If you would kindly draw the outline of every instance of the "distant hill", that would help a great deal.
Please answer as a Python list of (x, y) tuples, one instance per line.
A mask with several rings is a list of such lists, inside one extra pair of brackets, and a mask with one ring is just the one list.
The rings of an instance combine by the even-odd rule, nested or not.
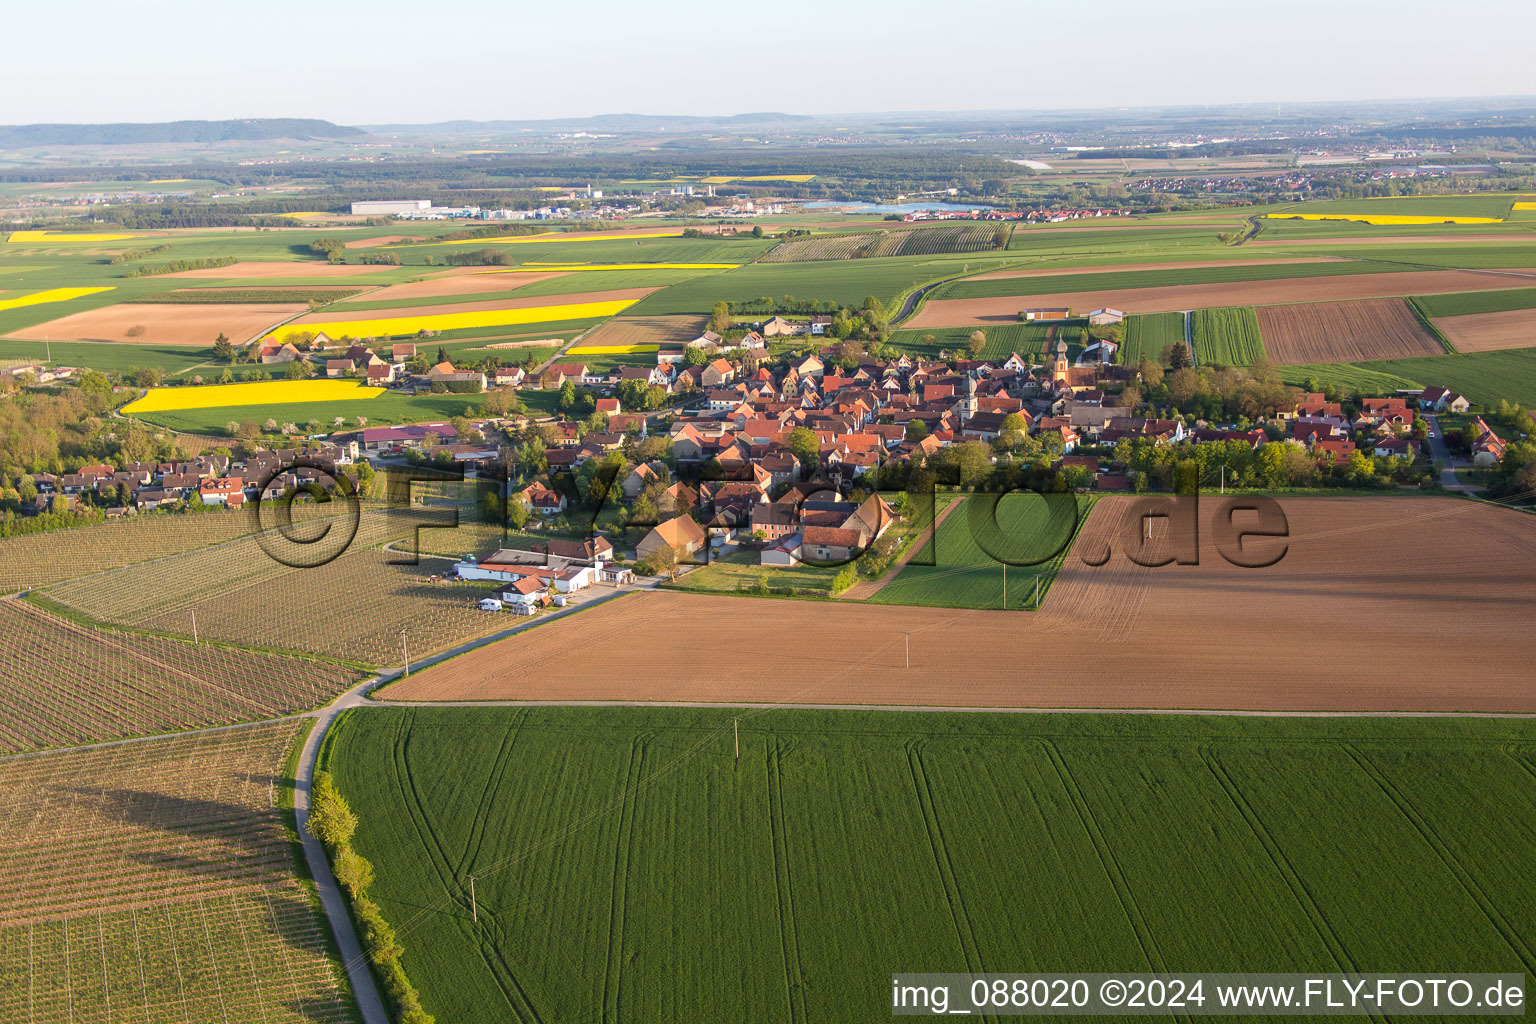
[(156, 123), (78, 124), (43, 124), (0, 126), (0, 147), (16, 149), (44, 146), (92, 146), (167, 143), (205, 143), (229, 141), (254, 141), (280, 139), (344, 139), (365, 136), (369, 133), (358, 128), (341, 126), (319, 119), (254, 118), (250, 119), (211, 121), (181, 121)]
[(369, 132), (429, 136), (533, 131), (542, 132), (579, 131), (626, 134), (657, 132), (721, 129), (739, 129), (755, 126), (783, 126), (813, 123), (819, 119), (810, 116), (773, 112), (759, 112), (720, 116), (700, 115), (651, 115), (628, 113), (595, 115), (586, 117), (528, 120), (504, 120), (482, 121), (459, 120), (427, 124), (402, 124), (365, 126)]

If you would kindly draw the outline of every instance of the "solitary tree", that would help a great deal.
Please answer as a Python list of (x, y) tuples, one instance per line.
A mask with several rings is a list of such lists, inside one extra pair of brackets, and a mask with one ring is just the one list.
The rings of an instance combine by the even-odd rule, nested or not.
[(812, 429), (802, 426), (796, 428), (790, 432), (787, 443), (789, 449), (805, 467), (813, 467), (819, 463), (819, 453), (820, 443), (818, 435)]
[(733, 320), (728, 301), (721, 300), (715, 303), (709, 323), (710, 329), (716, 333), (723, 334), (733, 326)]

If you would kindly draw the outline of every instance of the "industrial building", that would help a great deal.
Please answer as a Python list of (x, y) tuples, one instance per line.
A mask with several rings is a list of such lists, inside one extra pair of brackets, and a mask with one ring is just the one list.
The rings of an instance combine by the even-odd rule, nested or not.
[(432, 200), (406, 200), (402, 201), (371, 201), (355, 202), (351, 204), (351, 214), (356, 215), (370, 215), (374, 216), (393, 215), (411, 215), (430, 209)]

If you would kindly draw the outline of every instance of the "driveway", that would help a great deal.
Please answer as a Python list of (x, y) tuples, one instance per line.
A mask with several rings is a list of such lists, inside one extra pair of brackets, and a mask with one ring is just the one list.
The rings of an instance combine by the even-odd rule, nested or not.
[(1481, 490), (1459, 481), (1455, 472), (1456, 468), (1470, 466), (1470, 463), (1453, 458), (1444, 442), (1443, 431), (1435, 414), (1426, 414), (1425, 418), (1428, 424), (1430, 433), (1429, 440), (1433, 459), (1440, 468), (1440, 481), (1447, 490), (1463, 493), (1471, 493)]

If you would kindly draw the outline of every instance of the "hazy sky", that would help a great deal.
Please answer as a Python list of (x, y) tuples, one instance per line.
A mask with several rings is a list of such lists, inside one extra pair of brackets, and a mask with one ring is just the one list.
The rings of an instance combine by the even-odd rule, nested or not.
[[(437, 4), (391, 0), (273, 0), (244, 4), (180, 0), (77, 0), (69, 4), (12, 3), (4, 14), (5, 57), (0, 62), (0, 123), (134, 121), (262, 116), (318, 117), (346, 124), (566, 116), (614, 112), (721, 114), (773, 110), (801, 113), (1065, 107), (1536, 94), (1536, 71), (1519, 53), (1536, 34), (1536, 4), (1528, 0), (1486, 0), (1464, 8), (1443, 3), (1304, 0), (1268, 5), (1239, 0), (1098, 0), (1019, 3), (1014, 0), (785, 0), (747, 5), (620, 3), (615, 0), (453, 0)], [(1472, 24), (1455, 24), (1460, 9)]]

